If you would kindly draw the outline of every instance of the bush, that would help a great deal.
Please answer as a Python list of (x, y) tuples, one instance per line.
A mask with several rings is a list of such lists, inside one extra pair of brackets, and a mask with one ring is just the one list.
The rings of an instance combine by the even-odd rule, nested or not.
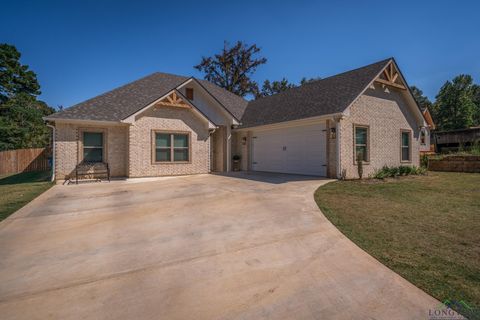
[(407, 166), (391, 167), (385, 166), (380, 169), (375, 171), (373, 175), (371, 177), (375, 179), (383, 179), (391, 177), (403, 176), (414, 175), (422, 175), (426, 173), (426, 168), (419, 167), (413, 166)]
[(477, 140), (476, 140), (473, 144), (470, 149), (470, 153), (473, 155), (475, 155), (480, 156), (480, 139), (479, 139)]
[(357, 156), (357, 168), (359, 179), (362, 179), (363, 173), (363, 155), (362, 153), (358, 153)]
[(424, 154), (421, 156), (420, 163), (421, 167), (426, 168), (428, 168), (428, 163), (429, 159), (428, 155)]

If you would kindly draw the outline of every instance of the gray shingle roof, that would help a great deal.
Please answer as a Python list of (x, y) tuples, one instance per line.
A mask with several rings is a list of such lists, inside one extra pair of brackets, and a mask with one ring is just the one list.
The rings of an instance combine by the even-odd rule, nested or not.
[[(197, 80), (206, 90), (236, 118), (241, 120), (242, 127), (250, 127), (343, 112), (385, 66), (391, 58), (370, 65), (306, 84), (275, 95), (255, 100), (249, 102), (238, 96), (205, 80)], [(121, 121), (146, 106), (180, 85), (190, 78), (182, 76), (157, 72), (145, 77), (51, 115), (45, 119), (65, 119), (115, 121)]]
[[(112, 121), (119, 121), (124, 119), (156, 100), (189, 79), (188, 77), (181, 76), (157, 72), (145, 77), (85, 101), (59, 112), (46, 117), (46, 119), (64, 119), (87, 120)], [(247, 105), (247, 101), (219, 87), (204, 80), (198, 80), (202, 85), (218, 101), (232, 114), (238, 119), (240, 119)]]
[(353, 70), (336, 75), (323, 79), (311, 82), (298, 87), (292, 88), (278, 94), (254, 100), (249, 102), (241, 120), (243, 127), (250, 127), (300, 119), (343, 112), (348, 107), (387, 64), (392, 59), (390, 58)]
[(198, 80), (202, 86), (214, 96), (230, 113), (234, 115), (237, 120), (241, 119), (246, 108), (248, 103), (248, 101), (239, 96), (216, 85), (206, 80)]

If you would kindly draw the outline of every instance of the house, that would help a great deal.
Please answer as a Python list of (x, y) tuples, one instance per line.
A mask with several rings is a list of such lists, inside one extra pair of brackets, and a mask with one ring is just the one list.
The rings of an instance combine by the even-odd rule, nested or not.
[(275, 95), (251, 101), (247, 101), (205, 80), (162, 73), (153, 74), (44, 118), (55, 127), (55, 172), (57, 180), (66, 179), (73, 175), (77, 164), (85, 162), (108, 162), (113, 177), (143, 177), (193, 174), (232, 171), (232, 155), (240, 155), (240, 170), (261, 171), (352, 178), (357, 177), (357, 159), (362, 159), (365, 176), (382, 166), (419, 165), (420, 135), (422, 131), (429, 136), (429, 127), (394, 59), (390, 58), (370, 65), (296, 87)]
[(480, 127), (472, 127), (461, 129), (442, 131), (438, 131), (434, 132), (433, 137), (434, 142), (436, 145), (436, 150), (439, 152), (447, 152), (464, 150), (469, 149), (476, 145), (480, 144)]
[(432, 135), (431, 134), (433, 130), (435, 130), (436, 126), (435, 125), (429, 109), (425, 107), (422, 110), (425, 120), (427, 124), (428, 128), (423, 128), (420, 132), (420, 153), (423, 154), (434, 154), (435, 152), (435, 145), (433, 139), (431, 139)]

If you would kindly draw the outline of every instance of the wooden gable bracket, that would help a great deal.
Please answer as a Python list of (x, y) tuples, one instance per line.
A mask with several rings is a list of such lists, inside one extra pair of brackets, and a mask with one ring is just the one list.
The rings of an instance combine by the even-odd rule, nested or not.
[(406, 90), (407, 89), (404, 84), (401, 80), (398, 71), (394, 65), (391, 61), (384, 70), (382, 74), (380, 75), (384, 77), (382, 79), (380, 76), (375, 79), (375, 82), (381, 83), (381, 84), (397, 88), (402, 90)]
[(167, 106), (174, 107), (187, 108), (191, 108), (189, 104), (187, 103), (179, 96), (177, 94), (174, 90), (173, 92), (155, 104), (155, 106)]

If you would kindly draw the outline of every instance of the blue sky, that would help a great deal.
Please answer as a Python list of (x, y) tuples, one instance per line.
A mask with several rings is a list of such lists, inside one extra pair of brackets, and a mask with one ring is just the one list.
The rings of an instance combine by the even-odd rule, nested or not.
[(434, 97), (443, 83), (460, 73), (469, 73), (480, 84), (480, 1), (271, 1), (130, 1), (114, 0), (48, 1), (0, 0), (1, 13), (0, 26), (0, 41), (15, 45), (22, 52), (22, 61), (37, 73), (42, 89), (41, 99), (53, 106), (62, 105), (67, 107), (156, 71), (202, 77), (193, 67), (203, 55), (210, 55), (221, 49), (224, 40), (232, 42), (239, 40), (257, 44), (268, 61), (254, 76), (257, 81), (285, 78), (297, 82), (303, 77), (327, 76), (394, 56), (410, 84), (419, 86), (430, 98)]

